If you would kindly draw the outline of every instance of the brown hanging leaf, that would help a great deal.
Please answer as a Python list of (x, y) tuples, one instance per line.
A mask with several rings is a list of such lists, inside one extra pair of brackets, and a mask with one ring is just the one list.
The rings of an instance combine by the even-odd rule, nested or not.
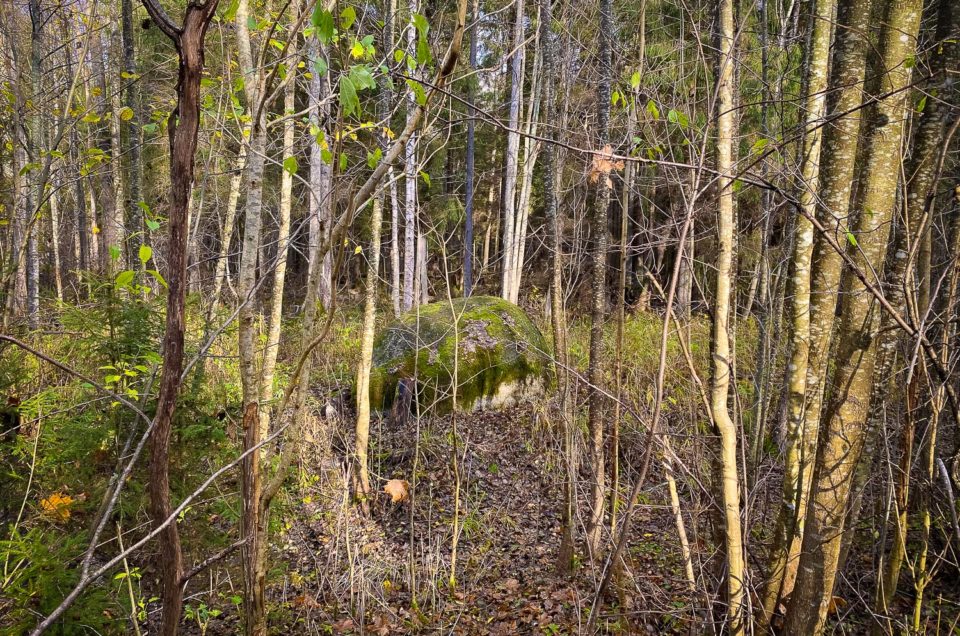
[(596, 183), (601, 176), (605, 177), (608, 185), (613, 185), (609, 178), (609, 174), (614, 170), (622, 169), (625, 163), (621, 160), (615, 162), (611, 144), (607, 144), (598, 152), (593, 154), (592, 163), (589, 175), (589, 179), (592, 183)]
[(392, 497), (391, 499), (393, 503), (401, 502), (407, 499), (409, 494), (409, 484), (406, 480), (396, 479), (391, 479), (385, 484), (383, 491)]
[(841, 597), (837, 596), (832, 596), (828, 608), (828, 615), (832, 616), (837, 614), (849, 603)]

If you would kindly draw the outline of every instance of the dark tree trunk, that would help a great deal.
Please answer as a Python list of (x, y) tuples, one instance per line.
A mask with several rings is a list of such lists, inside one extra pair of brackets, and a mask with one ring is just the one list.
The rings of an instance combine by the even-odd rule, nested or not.
[[(169, 484), (169, 455), (172, 424), (181, 382), (184, 354), (185, 306), (188, 224), (188, 211), (194, 176), (194, 163), (199, 125), (199, 105), (200, 83), (204, 60), (203, 46), (207, 28), (220, 0), (208, 0), (203, 3), (193, 0), (187, 6), (182, 27), (175, 26), (156, 0), (144, 0), (144, 5), (160, 29), (173, 41), (179, 55), (179, 67), (177, 87), (177, 105), (169, 118), (170, 172), (171, 179), (168, 218), (169, 232), (167, 262), (168, 295), (161, 381), (151, 439), (151, 453), (149, 486), (150, 512), (155, 524), (161, 524), (172, 512)], [(176, 523), (170, 523), (160, 535), (158, 565), (161, 575), (162, 593), (161, 635), (172, 636), (178, 632), (183, 592), (183, 569), (181, 545)]]

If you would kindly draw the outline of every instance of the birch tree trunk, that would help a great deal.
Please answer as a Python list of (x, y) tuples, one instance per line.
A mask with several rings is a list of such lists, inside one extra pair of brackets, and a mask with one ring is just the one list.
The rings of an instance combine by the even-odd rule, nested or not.
[(317, 282), (319, 286), (318, 299), (325, 309), (330, 307), (332, 292), (332, 259), (330, 249), (319, 259), (312, 258), (319, 245), (328, 239), (332, 222), (333, 177), (332, 154), (324, 161), (324, 154), (329, 152), (333, 139), (330, 126), (331, 109), (329, 103), (331, 94), (329, 70), (321, 75), (318, 69), (318, 62), (329, 68), (326, 51), (314, 34), (306, 42), (311, 72), (308, 94), (310, 132), (315, 142), (310, 144), (309, 233), (308, 269), (319, 267)]
[[(824, 411), (822, 426), (824, 437), (818, 448), (796, 585), (787, 614), (787, 633), (822, 633), (833, 593), (851, 482), (863, 445), (876, 353), (876, 331), (878, 324), (875, 301), (859, 278), (850, 274), (843, 279), (841, 313), (837, 336), (837, 368), (831, 383), (830, 407)], [(908, 93), (902, 89), (910, 83), (911, 69), (903, 62), (915, 54), (922, 2), (918, 0), (887, 0), (879, 43), (881, 76), (879, 94), (889, 95), (877, 105), (877, 123), (866, 140), (865, 163), (860, 185), (861, 199), (858, 203), (848, 253), (858, 267), (865, 271), (881, 269), (886, 250), (901, 164), (901, 147)]]
[(221, 230), (219, 249), (215, 268), (214, 281), (214, 286), (209, 316), (213, 319), (219, 307), (224, 282), (229, 283), (229, 264), (230, 252), (236, 220), (241, 187), (246, 165), (247, 148), (245, 143), (241, 143), (231, 174), (224, 222)]
[(540, 107), (540, 95), (542, 84), (541, 61), (541, 52), (539, 43), (535, 48), (530, 98), (527, 107), (527, 120), (524, 133), (523, 164), (518, 202), (515, 213), (514, 243), (510, 259), (512, 270), (510, 277), (510, 301), (516, 304), (519, 299), (519, 292), (525, 256), (526, 237), (530, 214), (534, 172), (541, 146), (537, 138)]
[[(238, 280), (239, 311), (238, 334), (243, 410), (244, 450), (256, 447), (262, 438), (261, 405), (261, 376), (258, 361), (258, 325), (260, 321), (259, 302), (256, 294), (257, 270), (261, 239), (263, 181), (265, 163), (266, 141), (265, 108), (261, 108), (263, 99), (262, 70), (255, 67), (252, 37), (248, 25), (252, 18), (248, 0), (238, 0), (236, 20), (238, 55), (243, 76), (247, 110), (251, 116), (244, 184), (246, 198), (242, 249)], [(265, 520), (261, 514), (260, 504), (262, 487), (259, 452), (247, 456), (241, 464), (241, 494), (243, 509), (241, 517), (241, 536), (248, 540), (243, 549), (245, 601), (244, 606), (244, 629), (248, 636), (265, 633), (265, 567), (261, 555), (266, 553)]]
[(513, 55), (511, 61), (511, 82), (505, 167), (501, 199), (503, 208), (502, 215), (502, 228), (503, 232), (501, 274), (501, 296), (507, 300), (511, 299), (513, 267), (513, 257), (515, 252), (516, 190), (518, 171), (520, 140), (519, 124), (523, 86), (524, 48), (524, 0), (515, 0), (515, 19), (512, 45)]
[[(286, 160), (290, 157), (294, 157), (295, 121), (292, 116), (296, 111), (296, 71), (298, 55), (296, 42), (298, 34), (290, 31), (287, 54), (292, 63), (288, 63), (286, 85), (284, 89), (284, 105), (283, 142), (281, 163), (283, 167), (281, 178), (279, 215), (276, 241), (277, 247), (273, 272), (273, 285), (267, 331), (267, 337), (263, 358), (261, 384), (261, 402), (268, 406), (274, 398), (274, 379), (281, 334), (284, 287), (290, 241), (290, 232), (293, 179), (295, 171), (291, 170)], [(261, 429), (269, 430), (269, 408), (264, 408), (261, 414), (262, 420)], [(295, 24), (297, 15), (300, 9), (300, 0), (294, 0), (292, 9), (291, 24)]]
[[(418, 276), (416, 251), (418, 231), (417, 214), (417, 149), (418, 135), (414, 132), (405, 147), (405, 162), (404, 166), (405, 184), (404, 215), (404, 270), (402, 310), (407, 312), (419, 302), (419, 298), (415, 291), (418, 286), (416, 282)], [(419, 11), (419, 0), (409, 0), (408, 5), (410, 15), (407, 28), (407, 54), (415, 59), (417, 33), (412, 16)], [(416, 98), (412, 89), (407, 90), (407, 112), (408, 124), (412, 115), (416, 108)]]
[[(470, 105), (467, 128), (465, 180), (465, 203), (464, 210), (465, 218), (463, 268), (464, 281), (463, 286), (463, 296), (468, 297), (472, 294), (474, 278), (473, 256), (474, 246), (475, 152), (475, 119), (477, 114), (473, 106), (476, 98), (473, 78), (471, 78), (468, 90), (467, 98)], [(477, 46), (478, 30), (476, 26), (480, 16), (479, 9), (479, 0), (474, 0), (472, 12), (474, 24), (471, 30), (469, 53), (469, 70), (475, 71), (477, 63)]]

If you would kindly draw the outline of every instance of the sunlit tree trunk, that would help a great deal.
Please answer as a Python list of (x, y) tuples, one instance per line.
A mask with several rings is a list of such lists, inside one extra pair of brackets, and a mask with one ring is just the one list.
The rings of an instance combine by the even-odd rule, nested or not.
[[(836, 97), (826, 112), (832, 123), (825, 129), (821, 157), (817, 218), (833, 239), (842, 245), (846, 243), (846, 226), (854, 177), (860, 129), (860, 108), (863, 92), (866, 47), (872, 0), (840, 0), (837, 11), (835, 49), (828, 93)], [(793, 531), (787, 535), (790, 539), (779, 599), (791, 594), (800, 551), (818, 437), (829, 349), (833, 330), (842, 260), (823, 236), (816, 236), (814, 242), (810, 277), (806, 369), (798, 459), (799, 465)], [(767, 596), (764, 607), (774, 607)]]
[(792, 262), (792, 350), (787, 368), (788, 400), (787, 442), (783, 491), (770, 561), (769, 573), (762, 601), (762, 625), (767, 626), (775, 610), (786, 571), (790, 571), (788, 585), (791, 590), (797, 563), (786, 561), (791, 543), (802, 535), (802, 525), (797, 523), (798, 497), (800, 493), (801, 457), (803, 434), (803, 418), (810, 326), (810, 269), (813, 252), (814, 230), (812, 220), (815, 216), (819, 189), (820, 150), (823, 133), (822, 121), (826, 106), (830, 45), (836, 4), (835, 0), (816, 0), (806, 70), (805, 132), (801, 168), (799, 203), (800, 209), (796, 217)]
[[(877, 304), (858, 277), (850, 275), (844, 278), (841, 293), (841, 312), (837, 334), (836, 370), (831, 382), (830, 405), (823, 413), (823, 438), (818, 447), (796, 584), (787, 613), (786, 632), (818, 634), (823, 630), (833, 592), (852, 478), (863, 446), (876, 353)], [(862, 271), (879, 270), (884, 260), (901, 164), (901, 148), (908, 92), (901, 90), (910, 83), (911, 69), (903, 62), (914, 55), (922, 5), (920, 0), (888, 0), (885, 6), (879, 43), (881, 71), (879, 94), (889, 95), (877, 105), (876, 125), (868, 134), (855, 225), (847, 236), (848, 254)]]
[[(268, 319), (266, 344), (264, 349), (261, 377), (261, 400), (264, 405), (268, 405), (272, 402), (274, 394), (274, 378), (281, 337), (283, 300), (290, 240), (290, 231), (293, 181), (295, 172), (286, 160), (295, 154), (295, 120), (291, 117), (296, 111), (296, 62), (288, 65), (286, 83), (284, 90), (284, 115), (289, 117), (283, 122), (283, 142), (281, 162), (283, 167), (281, 175), (279, 213), (276, 241), (277, 249), (273, 267), (273, 285)], [(298, 33), (289, 33), (288, 57), (292, 60), (298, 60), (298, 51), (296, 43)], [(262, 429), (269, 429), (269, 410), (265, 408), (262, 412)], [(294, 15), (289, 18), (295, 23), (300, 0), (293, 0)]]
[[(417, 158), (418, 135), (414, 133), (405, 148), (404, 175), (405, 179), (404, 218), (404, 254), (402, 310), (407, 311), (419, 303), (418, 285), (417, 250), (418, 237), (417, 192), (418, 165)], [(407, 55), (416, 58), (417, 33), (412, 16), (419, 11), (419, 0), (408, 0), (409, 15), (407, 30)], [(417, 107), (415, 94), (411, 88), (407, 90), (407, 112), (408, 121)]]
[(220, 235), (220, 244), (215, 268), (214, 281), (210, 311), (210, 316), (214, 317), (218, 309), (224, 283), (227, 282), (229, 287), (229, 256), (235, 227), (241, 187), (245, 170), (246, 160), (246, 143), (241, 143), (237, 156), (234, 161), (230, 180), (224, 221)]
[(718, 247), (715, 295), (713, 309), (711, 385), (711, 410), (720, 441), (721, 486), (727, 566), (727, 613), (729, 634), (742, 634), (744, 630), (745, 610), (745, 568), (740, 513), (740, 490), (738, 474), (737, 428), (730, 415), (728, 400), (731, 381), (733, 353), (730, 349), (729, 321), (732, 310), (731, 303), (735, 223), (733, 180), (730, 176), (733, 168), (733, 146), (735, 139), (734, 85), (735, 37), (732, 0), (722, 0), (719, 7), (720, 51), (718, 84), (717, 127), (718, 212), (717, 217)]
[[(474, 210), (475, 188), (475, 118), (477, 114), (472, 105), (476, 99), (475, 80), (471, 77), (467, 98), (471, 105), (467, 126), (465, 181), (465, 206), (463, 270), (464, 279), (463, 288), (463, 297), (469, 297), (473, 291), (474, 277), (473, 255), (474, 247)], [(474, 23), (470, 37), (469, 60), (469, 67), (471, 71), (476, 69), (477, 61), (477, 46), (478, 32), (476, 24), (479, 19), (479, 0), (474, 0), (472, 12)]]
[[(927, 310), (928, 294), (918, 291), (925, 287), (919, 260), (911, 267), (911, 257), (919, 256), (924, 240), (924, 228), (933, 221), (928, 218), (938, 158), (944, 138), (944, 107), (940, 99), (927, 97), (913, 140), (913, 152), (905, 172), (908, 182), (904, 204), (905, 216), (898, 225), (885, 277), (885, 288), (891, 305), (902, 312), (906, 309), (917, 325)], [(894, 499), (897, 508), (890, 534), (894, 538), (878, 580), (875, 610), (879, 616), (886, 616), (895, 594), (906, 551), (906, 539), (913, 437), (918, 425), (922, 426), (923, 419), (917, 423), (921, 407), (916, 402), (921, 374), (916, 368), (907, 387), (907, 415), (900, 447), (902, 458), (896, 481), (897, 492)], [(883, 313), (881, 320), (871, 402), (876, 405), (887, 398), (901, 334), (889, 314)], [(951, 9), (951, 3), (940, 0), (934, 41), (942, 43), (950, 36), (960, 9)], [(945, 76), (945, 50), (955, 49), (955, 44), (935, 44), (930, 66), (937, 77)], [(881, 417), (882, 409), (872, 409), (868, 434), (872, 437), (883, 423)], [(935, 96), (948, 95), (951, 87), (942, 80)]]
[(516, 0), (514, 9), (515, 15), (512, 49), (513, 55), (510, 62), (511, 78), (507, 139), (507, 145), (505, 155), (505, 168), (501, 198), (503, 208), (502, 215), (502, 231), (501, 296), (510, 301), (512, 286), (513, 263), (515, 236), (516, 208), (516, 188), (517, 184), (520, 143), (520, 134), (519, 125), (523, 87), (523, 75), (525, 55), (524, 32), (524, 0)]

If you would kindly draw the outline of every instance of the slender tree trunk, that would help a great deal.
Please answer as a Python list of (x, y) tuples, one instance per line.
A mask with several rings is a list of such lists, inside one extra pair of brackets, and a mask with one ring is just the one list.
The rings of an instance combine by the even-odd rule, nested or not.
[(721, 492), (724, 513), (727, 574), (728, 629), (730, 634), (742, 634), (744, 630), (745, 610), (745, 568), (740, 513), (740, 489), (738, 473), (737, 429), (728, 409), (728, 400), (731, 381), (733, 353), (730, 349), (729, 319), (732, 311), (731, 302), (735, 224), (733, 180), (729, 176), (733, 168), (732, 154), (735, 137), (734, 89), (735, 37), (732, 0), (722, 0), (719, 7), (720, 49), (718, 88), (717, 144), (718, 196), (718, 247), (716, 285), (713, 313), (711, 391), (711, 409), (715, 425), (720, 436)]
[(802, 518), (797, 518), (803, 446), (803, 417), (810, 329), (810, 267), (813, 254), (814, 232), (813, 224), (819, 192), (820, 149), (823, 134), (822, 119), (825, 113), (830, 44), (836, 4), (834, 0), (815, 0), (806, 73), (805, 132), (801, 168), (799, 203), (801, 209), (796, 218), (792, 262), (792, 352), (787, 368), (788, 400), (787, 445), (782, 499), (778, 516), (768, 578), (763, 594), (761, 622), (766, 629), (774, 613), (784, 585), (787, 595), (791, 591), (796, 571), (796, 560), (788, 562), (787, 558), (792, 542), (802, 537)]
[(505, 167), (501, 199), (503, 208), (502, 217), (502, 228), (503, 232), (501, 274), (501, 296), (507, 300), (511, 299), (514, 247), (515, 240), (516, 196), (520, 142), (520, 134), (519, 125), (523, 87), (523, 73), (525, 53), (524, 36), (524, 0), (515, 0), (515, 19), (512, 46), (513, 56), (510, 62), (511, 70), (511, 83)]
[[(472, 107), (476, 97), (474, 88), (475, 80), (471, 77), (469, 85), (467, 98), (470, 103), (470, 107), (467, 128), (465, 182), (465, 217), (464, 240), (463, 271), (464, 275), (463, 296), (468, 297), (472, 294), (474, 279), (473, 265), (475, 176), (475, 120), (477, 113)], [(469, 54), (469, 67), (471, 71), (476, 70), (477, 60), (477, 44), (478, 30), (476, 24), (480, 17), (479, 8), (480, 4), (479, 0), (474, 0), (472, 12), (474, 25), (471, 30)]]
[[(246, 200), (242, 249), (238, 281), (238, 293), (240, 305), (238, 332), (243, 407), (244, 449), (256, 447), (262, 438), (263, 426), (261, 415), (261, 375), (258, 363), (258, 324), (260, 320), (259, 304), (256, 292), (257, 268), (261, 248), (263, 179), (267, 139), (262, 71), (254, 66), (253, 44), (248, 24), (252, 17), (248, 0), (239, 0), (236, 13), (238, 55), (243, 76), (247, 110), (251, 117), (244, 185)], [(241, 465), (241, 495), (243, 506), (240, 535), (248, 541), (242, 548), (244, 557), (245, 617), (244, 629), (248, 636), (265, 634), (265, 591), (266, 567), (261, 555), (265, 553), (265, 524), (260, 505), (262, 486), (259, 452), (248, 455)]]
[[(163, 342), (163, 360), (158, 398), (151, 436), (151, 455), (148, 486), (151, 516), (155, 525), (164, 522), (171, 513), (169, 474), (169, 453), (173, 419), (180, 386), (184, 352), (186, 276), (187, 216), (193, 182), (194, 164), (200, 116), (199, 109), (200, 82), (204, 63), (204, 41), (207, 28), (217, 8), (218, 0), (207, 0), (203, 5), (193, 0), (187, 6), (182, 28), (172, 23), (156, 0), (144, 0), (145, 6), (160, 29), (175, 43), (179, 57), (176, 109), (170, 119), (170, 166), (171, 182), (168, 215), (167, 276), (168, 290), (166, 324)], [(182, 554), (177, 523), (166, 526), (159, 536), (158, 570), (161, 574), (161, 597), (162, 607), (160, 633), (164, 636), (174, 636), (178, 631), (183, 592), (183, 571)]]
[(137, 73), (133, 21), (133, 0), (121, 0), (121, 32), (123, 52), (123, 66), (125, 75), (124, 106), (130, 109), (131, 115), (127, 121), (123, 155), (127, 157), (126, 186), (127, 201), (126, 206), (129, 216), (127, 229), (131, 234), (132, 241), (130, 246), (133, 262), (137, 262), (140, 245), (147, 243), (147, 229), (143, 221), (143, 213), (140, 207), (142, 200), (142, 116), (140, 102), (140, 83)]
[[(876, 302), (859, 279), (851, 274), (845, 277), (841, 292), (841, 314), (837, 337), (837, 369), (831, 383), (830, 406), (823, 413), (823, 440), (818, 446), (811, 493), (796, 585), (788, 611), (786, 626), (788, 633), (820, 634), (823, 630), (832, 596), (852, 479), (863, 444), (876, 354)], [(848, 252), (858, 267), (865, 271), (880, 269), (884, 259), (900, 170), (900, 154), (908, 93), (902, 90), (910, 83), (911, 71), (903, 61), (914, 55), (922, 5), (921, 0), (887, 1), (879, 43), (882, 73), (879, 94), (890, 95), (877, 105), (877, 123), (868, 136), (855, 225)]]
[[(290, 240), (290, 229), (294, 172), (288, 169), (286, 159), (295, 155), (295, 120), (289, 116), (296, 112), (296, 80), (288, 78), (290, 74), (296, 75), (296, 63), (290, 63), (288, 67), (287, 83), (284, 89), (284, 114), (289, 117), (283, 122), (283, 146), (281, 163), (284, 167), (281, 177), (279, 215), (276, 241), (277, 249), (273, 271), (273, 284), (267, 330), (267, 338), (263, 358), (261, 378), (261, 400), (263, 405), (268, 405), (273, 401), (275, 368), (280, 346), (284, 289)], [(289, 43), (287, 53), (290, 60), (298, 60), (297, 41), (298, 33), (288, 33)], [(269, 430), (269, 407), (261, 409), (261, 429)], [(291, 24), (295, 24), (300, 7), (300, 0), (293, 0)]]
[[(418, 231), (417, 206), (417, 153), (418, 137), (415, 132), (405, 147), (405, 162), (404, 166), (405, 184), (404, 217), (404, 272), (402, 310), (408, 311), (419, 303), (419, 297), (416, 293), (418, 272), (416, 251)], [(417, 33), (412, 16), (419, 11), (419, 0), (409, 0), (408, 5), (410, 15), (407, 28), (407, 37), (408, 55), (415, 56)], [(407, 99), (408, 121), (416, 107), (416, 98), (412, 89), (408, 89)]]
[(333, 172), (331, 148), (334, 141), (329, 123), (331, 118), (329, 99), (331, 95), (329, 72), (322, 74), (317, 70), (318, 61), (322, 61), (328, 68), (327, 53), (314, 34), (306, 41), (311, 73), (308, 95), (310, 131), (315, 140), (310, 145), (309, 243), (308, 260), (311, 268), (315, 266), (320, 268), (317, 283), (319, 287), (318, 298), (324, 308), (329, 308), (332, 296), (332, 261), (331, 250), (327, 250), (321, 259), (314, 259), (313, 255), (321, 244), (328, 240), (332, 222), (333, 200)]
[(223, 285), (226, 281), (229, 287), (229, 266), (230, 252), (236, 220), (241, 188), (246, 162), (246, 143), (241, 143), (231, 174), (224, 222), (221, 233), (219, 249), (215, 268), (214, 281), (214, 286), (209, 314), (211, 318), (215, 317), (220, 304)]
[[(596, 176), (597, 189), (591, 217), (592, 250), (591, 255), (592, 276), (591, 319), (588, 376), (588, 424), (590, 440), (591, 476), (591, 508), (587, 531), (587, 544), (591, 559), (598, 560), (600, 553), (602, 528), (604, 516), (606, 470), (605, 465), (604, 423), (605, 399), (602, 393), (603, 377), (603, 332), (605, 320), (606, 296), (606, 264), (608, 239), (607, 220), (611, 186), (610, 169), (601, 165)], [(610, 103), (612, 72), (612, 51), (614, 35), (612, 0), (600, 0), (600, 78), (597, 91), (597, 131), (595, 164), (606, 161), (603, 156), (612, 152), (609, 146)]]
[[(908, 180), (904, 218), (898, 225), (894, 244), (885, 275), (886, 287), (890, 304), (901, 312), (907, 308), (915, 324), (919, 324), (927, 308), (929, 292), (913, 292), (925, 288), (921, 271), (924, 267), (911, 267), (911, 257), (920, 255), (925, 233), (924, 228), (930, 224), (929, 212), (934, 191), (937, 162), (944, 139), (944, 107), (939, 99), (927, 99), (913, 141), (913, 153), (905, 174)], [(921, 374), (915, 370), (907, 389), (907, 417), (900, 449), (902, 457), (897, 486), (897, 515), (894, 521), (893, 542), (878, 580), (875, 613), (886, 616), (896, 591), (900, 572), (906, 552), (907, 508), (909, 494), (912, 444), (920, 409), (915, 398), (919, 395)], [(886, 399), (901, 334), (890, 315), (885, 313), (881, 317), (876, 368), (874, 373), (872, 404)], [(960, 14), (960, 9), (951, 9), (951, 3), (940, 1), (934, 41), (943, 43), (950, 35)], [(930, 66), (936, 76), (944, 78), (946, 61), (944, 51), (957, 48), (949, 44), (939, 44), (934, 50)], [(873, 436), (882, 423), (877, 416), (882, 409), (873, 409), (867, 434)], [(946, 80), (941, 80), (937, 95), (946, 95), (951, 90)]]

